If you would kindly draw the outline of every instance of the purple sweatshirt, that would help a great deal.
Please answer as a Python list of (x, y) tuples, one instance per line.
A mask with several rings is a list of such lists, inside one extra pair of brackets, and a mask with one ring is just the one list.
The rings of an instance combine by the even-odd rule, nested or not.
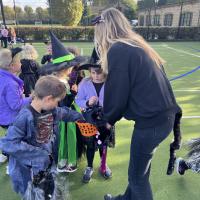
[(10, 125), (14, 120), (21, 108), (25, 105), (31, 102), (31, 98), (23, 98), (23, 81), (16, 76), (10, 72), (2, 69), (0, 69), (0, 125)]
[[(78, 91), (75, 101), (77, 105), (81, 108), (87, 108), (86, 102), (93, 96), (97, 96), (97, 94), (94, 86), (90, 78), (86, 78), (84, 79), (83, 79), (80, 83), (78, 87)], [(103, 85), (100, 91), (99, 96), (99, 105), (102, 106), (103, 106), (104, 90), (104, 85)]]

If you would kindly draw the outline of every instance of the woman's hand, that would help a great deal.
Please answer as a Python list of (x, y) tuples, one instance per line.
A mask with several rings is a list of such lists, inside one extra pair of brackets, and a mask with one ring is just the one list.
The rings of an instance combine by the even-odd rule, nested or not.
[(90, 107), (91, 106), (97, 104), (98, 100), (98, 97), (94, 96), (93, 96), (89, 99), (88, 103)]

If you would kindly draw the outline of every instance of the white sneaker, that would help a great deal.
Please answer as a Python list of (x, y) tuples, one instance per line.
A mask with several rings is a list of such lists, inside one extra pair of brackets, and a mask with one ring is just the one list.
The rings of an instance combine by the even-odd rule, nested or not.
[(5, 156), (2, 154), (0, 154), (0, 163), (5, 163), (7, 160), (7, 156)]

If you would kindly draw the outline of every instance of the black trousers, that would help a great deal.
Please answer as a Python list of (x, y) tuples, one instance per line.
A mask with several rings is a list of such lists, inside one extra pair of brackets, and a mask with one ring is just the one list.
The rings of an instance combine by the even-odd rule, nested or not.
[(169, 116), (167, 121), (160, 125), (152, 128), (141, 129), (135, 128), (133, 132), (130, 153), (130, 158), (128, 174), (128, 185), (126, 190), (124, 194), (113, 198), (113, 200), (153, 200), (153, 197), (151, 187), (149, 180), (151, 165), (151, 161), (156, 149), (161, 142), (169, 135), (172, 130), (174, 122), (175, 115), (171, 115), (173, 116)]

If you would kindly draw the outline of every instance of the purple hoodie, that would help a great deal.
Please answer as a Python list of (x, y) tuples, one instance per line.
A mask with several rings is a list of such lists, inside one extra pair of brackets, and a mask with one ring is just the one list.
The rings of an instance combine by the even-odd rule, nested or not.
[(14, 120), (21, 108), (25, 105), (29, 103), (30, 103), (31, 99), (30, 97), (28, 98), (23, 98), (23, 81), (13, 74), (8, 71), (1, 69), (0, 70), (0, 125), (10, 125)]
[[(78, 87), (78, 91), (75, 101), (77, 105), (81, 108), (87, 108), (86, 102), (93, 96), (97, 96), (97, 94), (94, 86), (90, 78), (86, 78), (84, 79), (83, 79), (80, 83)], [(102, 106), (103, 106), (104, 90), (104, 85), (103, 85), (100, 91), (99, 96), (99, 105)]]

